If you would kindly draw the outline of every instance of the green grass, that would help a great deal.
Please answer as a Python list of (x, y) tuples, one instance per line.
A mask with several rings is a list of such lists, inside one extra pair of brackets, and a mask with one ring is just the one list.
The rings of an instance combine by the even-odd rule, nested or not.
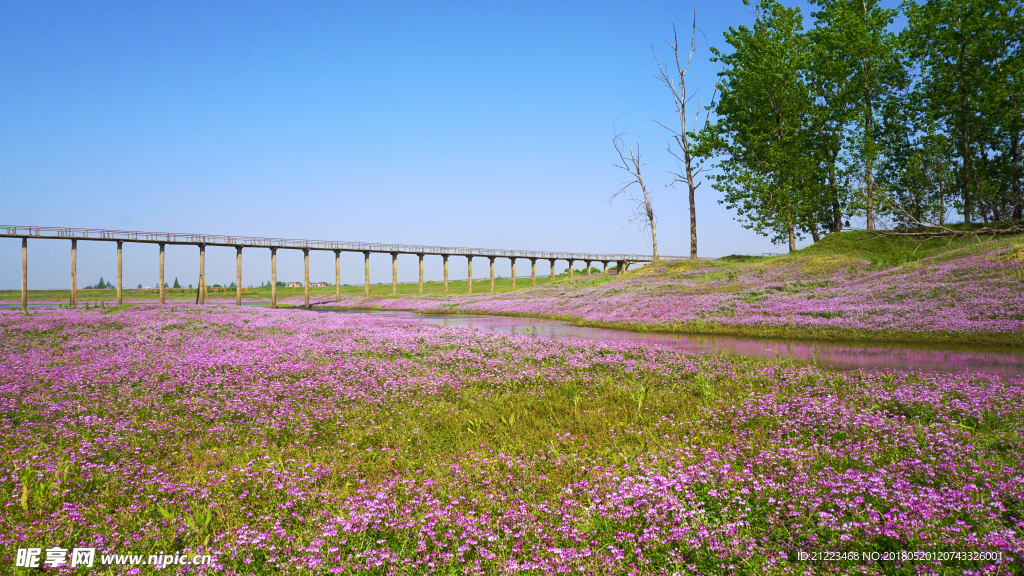
[[(70, 298), (70, 289), (55, 290), (28, 290), (28, 302), (68, 302)], [(116, 298), (116, 289), (79, 289), (77, 293), (79, 304), (87, 302), (114, 302)], [(123, 300), (158, 300), (160, 292), (156, 289), (124, 289)], [(243, 288), (243, 301), (270, 301), (271, 287)], [(196, 288), (172, 289), (165, 290), (167, 300), (186, 302), (196, 300)], [(235, 300), (236, 288), (208, 288), (209, 297), (214, 300)], [(304, 288), (277, 287), (278, 300), (303, 296)], [(343, 297), (359, 297), (364, 295), (364, 285), (343, 285), (340, 290)], [(370, 296), (392, 296), (392, 284), (370, 284)], [(332, 285), (328, 287), (310, 287), (311, 298), (321, 298), (333, 296), (336, 288)], [(21, 290), (0, 290), (0, 302), (20, 302)], [(424, 294), (445, 294), (442, 281), (424, 282)], [(465, 294), (468, 290), (467, 281), (449, 281), (448, 294)], [(498, 294), (513, 291), (511, 278), (495, 279), (495, 290)], [(418, 284), (414, 283), (398, 284), (398, 295), (419, 295)], [(490, 279), (473, 281), (473, 294), (490, 293)], [(531, 288), (531, 277), (517, 277), (516, 290)], [(537, 276), (537, 286), (551, 283), (549, 275)], [(556, 275), (556, 282), (567, 278), (566, 274)]]

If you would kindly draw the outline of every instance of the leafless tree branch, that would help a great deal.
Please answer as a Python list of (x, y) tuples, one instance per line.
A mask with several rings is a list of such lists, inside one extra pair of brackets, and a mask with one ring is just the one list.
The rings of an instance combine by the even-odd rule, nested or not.
[[(700, 185), (695, 179), (703, 170), (693, 152), (692, 133), (687, 131), (687, 105), (693, 98), (697, 98), (697, 105), (692, 126), (695, 130), (700, 124), (699, 117), (702, 109), (697, 89), (688, 95), (685, 78), (691, 65), (694, 54), (703, 43), (696, 42), (696, 34), (699, 30), (706, 43), (706, 36), (696, 26), (694, 15), (689, 51), (685, 56), (685, 65), (681, 57), (677, 33), (673, 24), (673, 40), (667, 43), (672, 50), (675, 62), (675, 70), (661, 63), (653, 46), (652, 50), (658, 67), (656, 78), (670, 90), (681, 128), (677, 131), (656, 120), (651, 120), (671, 133), (678, 152), (669, 144), (668, 152), (675, 158), (679, 167), (678, 172), (670, 172), (674, 178), (670, 186), (683, 182), (687, 184), (689, 195), (691, 254), (691, 259), (697, 259), (697, 234), (696, 227), (695, 194)], [(717, 84), (712, 96), (711, 105), (707, 107), (707, 112), (702, 130), (708, 126), (710, 115), (717, 92)]]
[[(642, 229), (649, 228), (651, 232), (653, 255), (653, 260), (658, 260), (657, 234), (656, 229), (657, 218), (653, 209), (650, 195), (642, 174), (642, 167), (646, 164), (642, 162), (639, 143), (626, 147), (625, 136), (636, 136), (633, 134), (619, 131), (614, 133), (613, 144), (620, 159), (620, 163), (613, 163), (614, 166), (628, 173), (630, 177), (619, 190), (608, 199), (609, 204), (617, 197), (621, 195), (626, 197), (633, 213), (628, 221), (639, 224)], [(642, 194), (642, 199), (634, 196), (631, 189), (637, 184)]]

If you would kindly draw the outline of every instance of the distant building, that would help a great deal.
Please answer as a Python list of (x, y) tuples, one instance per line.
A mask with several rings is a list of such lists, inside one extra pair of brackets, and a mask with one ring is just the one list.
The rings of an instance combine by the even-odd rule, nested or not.
[(286, 287), (303, 287), (303, 283), (299, 282), (286, 282)]
[(328, 287), (329, 285), (328, 283), (324, 282), (314, 282), (310, 283), (311, 288), (312, 287)]

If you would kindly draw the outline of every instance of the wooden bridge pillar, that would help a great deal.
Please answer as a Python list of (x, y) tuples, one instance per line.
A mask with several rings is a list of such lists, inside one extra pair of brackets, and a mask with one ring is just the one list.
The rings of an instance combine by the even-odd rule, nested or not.
[(340, 250), (335, 250), (335, 277), (336, 283), (335, 298), (335, 302), (340, 302)]
[(364, 251), (364, 287), (364, 294), (367, 298), (370, 293), (370, 251)]
[(608, 261), (602, 261), (603, 267), (603, 269), (602, 274), (607, 275), (607, 273)]
[(276, 295), (277, 297), (277, 280), (276, 257), (277, 248), (270, 248), (271, 256), (271, 308), (277, 309)]
[(160, 303), (165, 305), (165, 243), (161, 242), (159, 245), (159, 289)]
[(490, 290), (493, 294), (495, 291), (495, 271), (494, 267), (495, 263), (495, 256), (488, 256), (489, 261), (490, 277)]
[(574, 277), (574, 269), (573, 271), (574, 260), (570, 259), (568, 261), (569, 267), (568, 272), (568, 276), (570, 279)]
[(448, 288), (449, 281), (449, 270), (448, 263), (449, 255), (445, 254), (443, 257), (443, 276), (444, 292), (448, 293), (449, 287)]
[(516, 276), (515, 267), (516, 257), (510, 258), (511, 264), (511, 285), (512, 290), (516, 290)]
[(123, 289), (122, 276), (123, 266), (122, 251), (123, 241), (117, 241), (117, 285), (116, 290), (117, 300), (117, 304), (121, 305), (123, 301)]
[(424, 259), (424, 254), (422, 253), (417, 254), (418, 258), (418, 292), (423, 295), (424, 289), (424, 269), (423, 265)]
[(472, 263), (473, 255), (467, 256), (468, 268), (468, 294), (472, 294), (473, 272), (472, 267)]
[(536, 285), (536, 264), (537, 258), (530, 258), (531, 262), (531, 284), (534, 288)]
[(73, 308), (77, 306), (77, 275), (76, 271), (77, 249), (77, 239), (71, 239), (71, 279), (70, 304)]
[(585, 260), (586, 266), (587, 266), (586, 275), (589, 276), (591, 275), (591, 271), (590, 268), (592, 260)]
[(27, 309), (28, 305), (27, 286), (27, 237), (22, 237), (22, 255), (21, 300), (22, 307)]
[(242, 246), (236, 246), (236, 306), (242, 306), (242, 285)]
[(309, 249), (303, 249), (304, 259), (304, 305), (307, 310), (310, 309), (310, 293), (309, 270)]
[(396, 252), (391, 253), (392, 257), (392, 265), (393, 287), (393, 295), (397, 295), (397, 288), (398, 284), (397, 273), (397, 263), (398, 253)]
[(556, 260), (554, 259), (549, 259), (550, 265), (550, 278), (551, 282), (554, 282), (555, 276), (555, 264)]

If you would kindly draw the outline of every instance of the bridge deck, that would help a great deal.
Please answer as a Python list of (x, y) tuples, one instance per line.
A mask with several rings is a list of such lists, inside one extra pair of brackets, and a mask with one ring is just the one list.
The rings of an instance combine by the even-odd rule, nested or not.
[[(287, 249), (364, 252), (399, 254), (419, 254), (519, 258), (526, 258), (607, 262), (625, 261), (634, 262), (652, 262), (652, 255), (624, 254), (604, 254), (453, 247), (333, 241), (178, 233), (132, 231), (59, 227), (0, 225), (0, 237), (49, 239), (134, 242), (139, 243), (198, 245), (236, 247), (282, 248)], [(680, 258), (673, 256), (660, 256), (665, 259)]]

